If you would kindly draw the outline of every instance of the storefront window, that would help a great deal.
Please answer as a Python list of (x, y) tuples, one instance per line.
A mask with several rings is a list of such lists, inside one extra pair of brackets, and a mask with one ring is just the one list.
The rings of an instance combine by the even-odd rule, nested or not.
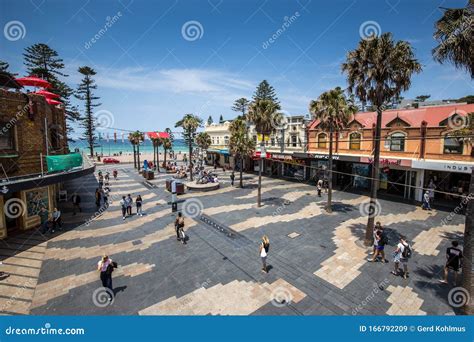
[(271, 140), (271, 146), (275, 146), (275, 138), (272, 137)]
[(358, 133), (351, 133), (349, 139), (349, 148), (352, 150), (360, 150), (361, 140), (361, 135)]
[(405, 143), (405, 134), (401, 133), (395, 133), (390, 136), (390, 151), (404, 151)]
[(292, 135), (291, 138), (292, 147), (297, 147), (297, 137), (296, 135)]
[(318, 148), (324, 148), (324, 150), (327, 146), (327, 135), (325, 133), (321, 133), (317, 136), (318, 138)]
[(8, 127), (10, 126), (8, 123), (4, 122), (0, 122), (0, 127), (2, 130), (0, 133), (0, 149), (9, 150), (13, 150), (14, 148), (14, 127)]
[(444, 139), (444, 147), (443, 152), (446, 154), (462, 154), (463, 152), (463, 141), (455, 137), (451, 137), (447, 136)]

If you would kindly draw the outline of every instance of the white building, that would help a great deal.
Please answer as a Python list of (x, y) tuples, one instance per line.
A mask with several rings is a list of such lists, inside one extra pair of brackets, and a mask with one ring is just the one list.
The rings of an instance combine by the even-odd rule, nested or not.
[(229, 126), (232, 121), (225, 121), (222, 123), (214, 123), (205, 125), (205, 132), (208, 133), (211, 139), (211, 144), (207, 151), (207, 155), (206, 162), (209, 165), (215, 165), (216, 163), (220, 167), (225, 167), (231, 169), (233, 169), (235, 165), (234, 162), (234, 158), (230, 155), (229, 148), (229, 143), (230, 137)]

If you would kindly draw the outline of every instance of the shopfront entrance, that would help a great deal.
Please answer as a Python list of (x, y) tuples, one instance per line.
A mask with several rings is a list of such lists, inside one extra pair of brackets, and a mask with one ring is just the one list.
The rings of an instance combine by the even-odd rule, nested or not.
[(11, 194), (7, 194), (3, 196), (4, 204), (3, 213), (5, 221), (5, 225), (7, 230), (7, 235), (10, 236), (15, 233), (20, 231), (20, 218), (23, 213), (22, 212), (25, 208), (20, 204), (22, 203), (19, 197), (20, 193), (13, 193)]

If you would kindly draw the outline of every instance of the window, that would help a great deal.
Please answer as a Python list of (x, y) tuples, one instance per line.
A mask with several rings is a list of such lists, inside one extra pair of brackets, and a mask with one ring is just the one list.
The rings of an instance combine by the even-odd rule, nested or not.
[(354, 133), (356, 132), (349, 134), (349, 149), (352, 150), (360, 150), (361, 148), (361, 137), (360, 133)]
[(227, 145), (229, 144), (229, 136), (225, 136), (224, 139), (224, 144)]
[(291, 137), (291, 141), (292, 147), (297, 147), (297, 137), (296, 135), (292, 135)]
[(212, 145), (215, 145), (215, 137), (212, 137)]
[(390, 136), (389, 140), (390, 142), (389, 149), (390, 147), (390, 151), (404, 151), (405, 147), (405, 134), (401, 133), (394, 133)]
[(15, 149), (14, 142), (14, 127), (10, 124), (12, 123), (4, 122), (0, 122), (0, 150), (13, 150)]
[(324, 148), (324, 150), (327, 146), (327, 135), (324, 133), (320, 133), (317, 137), (317, 144), (318, 148)]
[(273, 136), (271, 139), (271, 146), (275, 146), (275, 139)]
[(216, 137), (216, 144), (219, 145), (219, 137)]
[(455, 137), (445, 136), (444, 141), (444, 148), (443, 150), (444, 154), (462, 154), (463, 152), (463, 142), (462, 140)]
[(252, 137), (255, 143), (257, 142), (257, 136), (256, 135), (252, 135), (254, 136)]

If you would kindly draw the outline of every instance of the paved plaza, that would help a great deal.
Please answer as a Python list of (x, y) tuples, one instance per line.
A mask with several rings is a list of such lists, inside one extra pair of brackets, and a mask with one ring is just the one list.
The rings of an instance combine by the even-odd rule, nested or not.
[[(361, 214), (366, 208), (367, 196), (334, 190), (334, 213), (328, 214), (324, 209), (326, 196), (317, 197), (315, 187), (299, 182), (263, 177), (263, 207), (256, 208), (257, 176), (244, 173), (246, 188), (231, 187), (228, 173), (220, 177), (223, 181), (219, 190), (211, 192), (187, 193), (179, 197), (179, 207), (186, 215), (187, 244), (183, 245), (176, 240), (170, 204), (171, 195), (163, 189), (169, 175), (159, 174), (149, 184), (129, 166), (120, 166), (118, 181), (111, 180), (112, 203), (106, 211), (96, 213), (93, 194), (98, 182), (92, 175), (66, 184), (70, 195), (75, 190), (82, 198), (83, 213), (73, 216), (70, 202), (63, 206), (64, 231), (47, 237), (32, 231), (0, 242), (0, 252), (5, 275), (0, 278), (0, 305), (4, 314), (65, 315), (388, 315), (451, 315), (457, 312), (448, 302), (448, 294), (453, 286), (440, 284), (445, 257), (445, 250), (452, 238), (461, 241), (465, 217), (457, 215), (445, 226), (440, 222), (450, 214), (445, 211), (424, 211), (414, 205), (379, 199), (381, 210), (377, 218), (385, 226), (389, 239), (386, 253), (389, 264), (366, 262), (369, 250), (362, 244), (367, 218)], [(112, 303), (104, 302), (97, 290), (101, 285), (96, 267), (102, 254), (107, 254), (120, 265), (113, 275), (115, 298)], [(413, 246), (414, 254), (409, 261), (409, 279), (389, 274), (393, 269), (392, 254), (400, 234), (406, 235)], [(119, 199), (129, 193), (134, 197), (142, 194), (145, 215), (121, 218)], [(263, 234), (269, 235), (271, 243), (268, 260), (269, 274), (262, 273), (258, 249)]]

